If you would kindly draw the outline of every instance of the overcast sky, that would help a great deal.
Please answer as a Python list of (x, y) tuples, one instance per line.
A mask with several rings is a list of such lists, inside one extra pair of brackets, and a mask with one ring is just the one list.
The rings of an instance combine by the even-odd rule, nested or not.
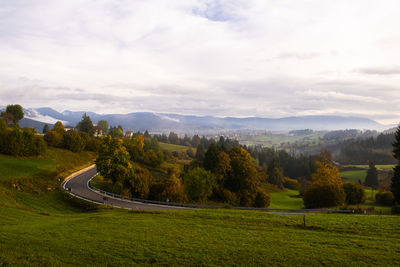
[(246, 0), (242, 1), (158, 0), (100, 0), (36, 1), (0, 0), (0, 105), (19, 103), (26, 107), (48, 106), (58, 110), (86, 110), (101, 113), (124, 113), (144, 111), (223, 116), (247, 116), (278, 117), (308, 115), (347, 115), (367, 117), (383, 123), (398, 123), (400, 119), (400, 1), (336, 0), (291, 0)]

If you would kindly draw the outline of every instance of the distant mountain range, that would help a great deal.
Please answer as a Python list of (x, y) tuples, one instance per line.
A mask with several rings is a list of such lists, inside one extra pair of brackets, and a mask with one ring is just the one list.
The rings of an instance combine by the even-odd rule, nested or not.
[(74, 126), (81, 120), (84, 113), (91, 117), (94, 124), (101, 120), (107, 120), (110, 125), (116, 126), (121, 125), (125, 130), (159, 132), (167, 132), (171, 131), (189, 133), (197, 132), (201, 133), (231, 130), (253, 130), (284, 131), (305, 129), (322, 130), (357, 129), (368, 129), (383, 130), (390, 127), (378, 123), (370, 119), (357, 117), (327, 116), (312, 116), (288, 117), (276, 119), (256, 117), (240, 118), (231, 117), (197, 116), (173, 114), (144, 112), (140, 112), (125, 114), (100, 114), (84, 111), (65, 111), (61, 113), (53, 109), (46, 107), (41, 108), (29, 109), (24, 109), (25, 117), (20, 123), (21, 126), (29, 126), (34, 127), (41, 131), (45, 123), (52, 125), (57, 121), (61, 121), (66, 125)]

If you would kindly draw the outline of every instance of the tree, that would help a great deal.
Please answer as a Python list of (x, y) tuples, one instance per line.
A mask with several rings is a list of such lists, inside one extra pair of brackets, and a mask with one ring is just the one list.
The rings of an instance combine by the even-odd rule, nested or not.
[(317, 167), (318, 165), (317, 172), (312, 175), (312, 183), (325, 184), (330, 184), (338, 187), (342, 187), (342, 182), (339, 170), (337, 168), (329, 159), (321, 159), (321, 161), (317, 161), (316, 163)]
[(201, 163), (203, 162), (205, 156), (204, 147), (202, 144), (199, 144), (197, 147), (196, 155), (196, 159)]
[(237, 194), (239, 198), (240, 205), (247, 206), (252, 206), (254, 201), (255, 194), (257, 189), (257, 172), (256, 168), (253, 163), (253, 160), (249, 153), (243, 148), (239, 147), (234, 147), (229, 153), (230, 160), (231, 164), (231, 169), (230, 173), (225, 182), (225, 186), (231, 191)]
[(8, 127), (8, 126), (4, 119), (0, 117), (0, 132), (5, 131)]
[(369, 165), (369, 169), (368, 169), (364, 184), (366, 186), (371, 187), (375, 189), (377, 188), (379, 184), (378, 179), (378, 173), (374, 163), (370, 163)]
[(376, 202), (381, 205), (386, 206), (392, 206), (394, 201), (394, 194), (391, 192), (378, 192), (375, 196)]
[(215, 143), (212, 143), (207, 150), (206, 154), (205, 152), (204, 163), (204, 167), (206, 170), (214, 172), (214, 170), (216, 167), (218, 160), (219, 151), (220, 151), (218, 147)]
[(325, 183), (314, 183), (305, 189), (303, 198), (304, 204), (306, 208), (318, 208), (338, 206), (343, 204), (345, 199), (345, 195), (343, 189), (339, 192), (337, 187), (331, 184)]
[(341, 178), (340, 173), (336, 166), (334, 165), (329, 157), (327, 157), (325, 153), (321, 153), (318, 157), (320, 159), (316, 163), (318, 167), (317, 172), (312, 175), (312, 184), (305, 190), (303, 198), (304, 203), (307, 208), (311, 208), (326, 207), (342, 205), (345, 199), (345, 193), (343, 188), (343, 184)]
[(100, 147), (98, 159), (97, 157), (96, 162), (97, 169), (104, 178), (112, 181), (113, 185), (117, 184), (122, 185), (125, 179), (129, 179), (133, 176), (133, 172), (132, 165), (129, 160), (129, 154), (125, 148), (122, 144), (122, 140), (118, 138), (113, 138), (109, 136), (104, 139), (103, 143)]
[(190, 201), (199, 202), (204, 202), (212, 193), (213, 188), (215, 184), (215, 177), (212, 173), (201, 168), (195, 168), (187, 173), (184, 177), (184, 181), (185, 191)]
[(83, 116), (82, 115), (82, 120), (78, 123), (76, 127), (79, 131), (88, 133), (91, 136), (95, 135), (94, 134), (94, 127), (92, 122), (89, 115), (88, 117), (85, 112)]
[(121, 128), (112, 126), (109, 128), (108, 135), (112, 136), (110, 137), (115, 137), (122, 138), (123, 134), (123, 130)]
[(63, 135), (65, 132), (64, 126), (62, 122), (60, 121), (58, 121), (54, 124), (53, 129), (54, 130), (60, 134)]
[(215, 166), (214, 172), (216, 176), (217, 180), (217, 183), (222, 186), (227, 177), (230, 175), (231, 167), (231, 161), (229, 156), (226, 152), (222, 151), (218, 154), (218, 155), (216, 167)]
[(23, 110), (21, 106), (17, 104), (13, 105), (7, 105), (6, 109), (6, 113), (11, 114), (12, 114), (13, 118), (13, 122), (16, 123), (24, 117), (24, 115)]
[(177, 134), (173, 132), (170, 132), (168, 139), (169, 143), (173, 144), (177, 144), (178, 146), (179, 142), (179, 138)]
[(109, 125), (107, 121), (105, 120), (99, 120), (97, 124), (98, 127), (102, 130), (104, 135), (107, 135), (109, 129)]
[(49, 131), (49, 127), (48, 124), (45, 124), (43, 128), (42, 133), (45, 134)]
[(69, 131), (63, 135), (62, 144), (63, 148), (64, 148), (76, 153), (76, 152), (80, 152), (84, 150), (86, 144), (84, 139), (80, 136), (78, 132), (74, 131)]
[(279, 160), (278, 158), (274, 157), (268, 167), (268, 175), (269, 175), (267, 180), (268, 182), (277, 186), (281, 189), (283, 189), (283, 180), (284, 178), (282, 169), (280, 165)]
[(353, 205), (364, 204), (366, 200), (366, 195), (364, 189), (360, 184), (348, 182), (343, 184), (344, 191), (346, 195), (346, 199), (345, 202), (350, 205)]
[(49, 132), (48, 130), (44, 136), (44, 139), (46, 142), (48, 146), (57, 147), (61, 147), (62, 145), (63, 137), (64, 136), (57, 131), (55, 130), (49, 130)]
[(192, 138), (191, 143), (192, 147), (196, 147), (194, 148), (198, 147), (199, 144), (200, 146), (201, 141), (200, 137), (198, 135), (194, 135)]
[(177, 167), (173, 167), (169, 169), (169, 173), (170, 175), (168, 179), (166, 180), (164, 189), (161, 195), (161, 196), (164, 201), (168, 201), (167, 200), (171, 202), (182, 203), (186, 202), (187, 197), (186, 196), (184, 190), (184, 188), (180, 179), (179, 178), (180, 172), (178, 168)]
[(260, 191), (257, 192), (254, 202), (254, 206), (258, 208), (261, 208), (268, 207), (270, 203), (270, 199), (269, 195), (265, 193), (266, 192), (260, 190)]
[(131, 196), (136, 198), (147, 199), (150, 189), (152, 182), (152, 178), (151, 174), (147, 169), (139, 167), (140, 166), (135, 166), (135, 171), (133, 175), (133, 176), (128, 179), (125, 180), (125, 185), (130, 189), (131, 195)]
[(26, 128), (22, 129), (18, 128), (14, 128), (12, 129), (7, 129), (1, 132), (0, 133), (0, 153), (6, 154), (14, 156), (35, 156), (39, 155), (44, 154), (46, 150), (46, 146), (44, 141), (42, 137), (36, 135), (33, 128)]
[(394, 172), (391, 183), (391, 193), (392, 191), (394, 197), (394, 201), (398, 204), (400, 204), (400, 127), (399, 125), (395, 134), (395, 141), (393, 144), (393, 155), (396, 160), (397, 160), (397, 164), (394, 169)]
[(394, 169), (394, 173), (392, 178), (391, 187), (391, 191), (393, 194), (395, 203), (399, 204), (400, 202), (400, 165), (396, 165)]
[(295, 190), (300, 190), (301, 186), (300, 182), (298, 180), (289, 178), (290, 177), (285, 177), (283, 180), (283, 184), (285, 188)]

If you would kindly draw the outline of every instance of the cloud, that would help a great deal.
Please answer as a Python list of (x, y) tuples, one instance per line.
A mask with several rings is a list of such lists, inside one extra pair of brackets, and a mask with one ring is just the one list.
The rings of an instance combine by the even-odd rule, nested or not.
[(376, 67), (362, 68), (355, 71), (365, 74), (380, 75), (399, 75), (400, 73), (400, 66), (396, 66), (392, 67)]
[(314, 97), (320, 99), (324, 99), (329, 100), (335, 102), (338, 100), (341, 101), (355, 102), (372, 103), (385, 103), (385, 101), (376, 97), (370, 96), (366, 96), (351, 94), (334, 91), (322, 91), (308, 90), (302, 93), (305, 94), (303, 95)]
[[(147, 111), (226, 116), (253, 116), (276, 117), (312, 113), (331, 114), (339, 109), (344, 112), (365, 111), (364, 115), (378, 118), (400, 113), (389, 106), (400, 96), (398, 75), (399, 69), (395, 64), (400, 61), (400, 55), (393, 44), (382, 50), (383, 40), (398, 40), (398, 31), (400, 2), (390, 0), (379, 3), (367, 0), (345, 1), (297, 1), (293, 2), (265, 0), (191, 0), (105, 1), (83, 0), (59, 1), (20, 1), (5, 0), (0, 7), (0, 104), (20, 103), (27, 107), (50, 106), (58, 110), (90, 110), (98, 112), (120, 112)], [(383, 69), (365, 66), (395, 66)]]

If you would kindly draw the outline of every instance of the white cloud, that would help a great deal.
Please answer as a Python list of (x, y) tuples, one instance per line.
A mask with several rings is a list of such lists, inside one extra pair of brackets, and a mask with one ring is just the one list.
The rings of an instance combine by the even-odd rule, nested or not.
[(339, 107), (344, 111), (378, 119), (384, 116), (400, 117), (400, 112), (389, 106), (400, 94), (398, 69), (394, 67), (400, 60), (397, 45), (400, 39), (397, 28), (400, 23), (400, 2), (395, 0), (373, 1), (367, 0), (345, 1), (280, 1), (200, 0), (170, 1), (156, 0), (138, 1), (118, 0), (24, 1), (4, 0), (0, 7), (0, 104), (19, 102), (27, 107), (50, 106), (60, 111), (64, 109), (112, 112), (154, 111), (226, 116), (256, 116), (277, 117), (310, 113), (331, 114)]

